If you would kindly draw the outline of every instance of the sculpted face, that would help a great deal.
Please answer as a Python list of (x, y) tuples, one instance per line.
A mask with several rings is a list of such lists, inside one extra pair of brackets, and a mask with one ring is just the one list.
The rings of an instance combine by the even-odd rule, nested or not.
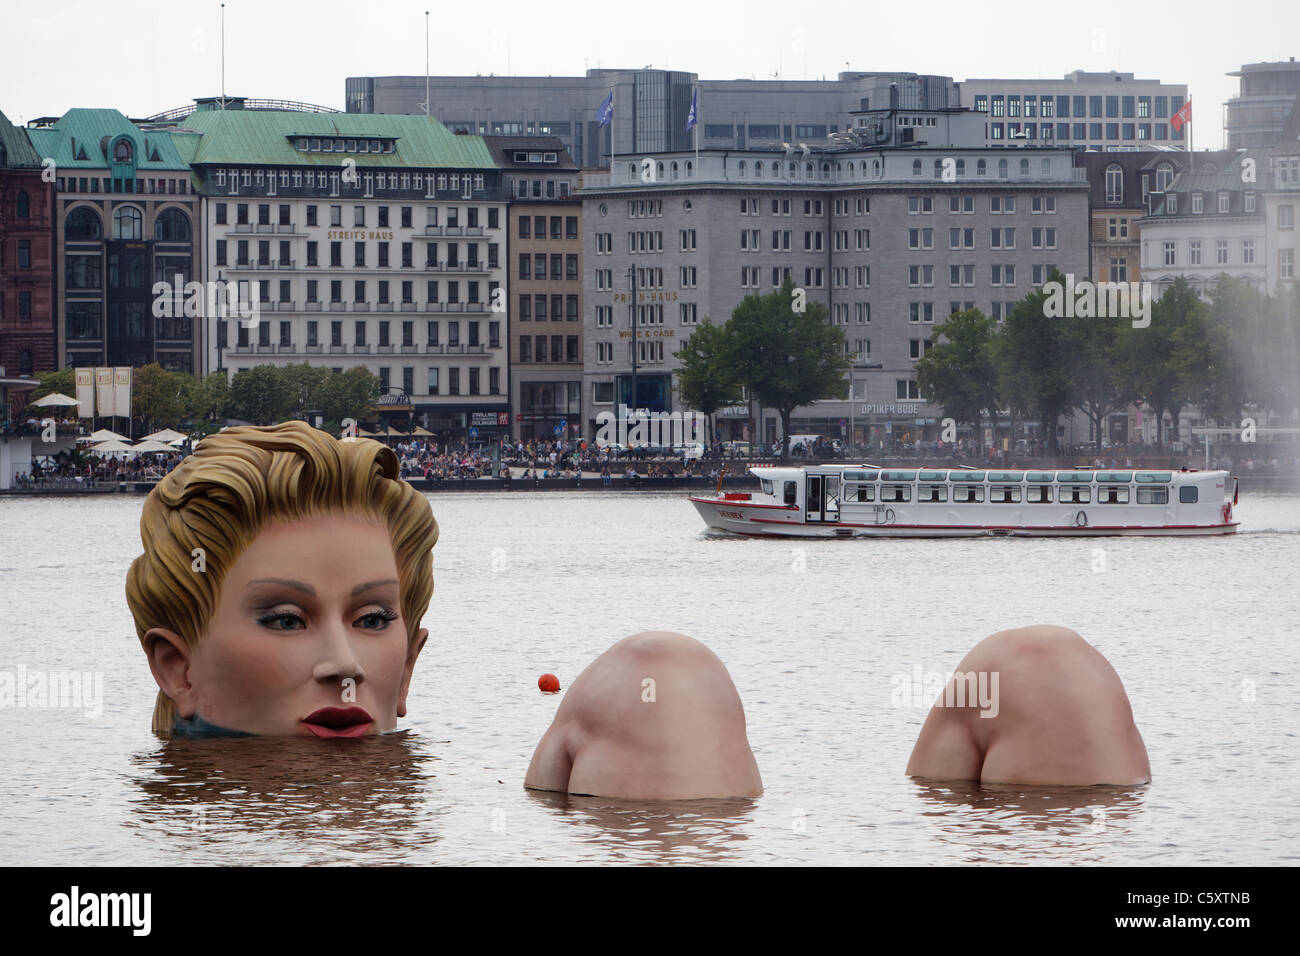
[(392, 543), (385, 527), (358, 516), (332, 516), (267, 526), (237, 560), (224, 578), (218, 605), (198, 648), (187, 649), (177, 636), (163, 629), (150, 630), (149, 658), (155, 677), (183, 719), (197, 716), (220, 727), (261, 735), (363, 736), (392, 730), (406, 711), (406, 697), (415, 661), (428, 633), (422, 629), (408, 651), (407, 626), (401, 615), (400, 588)]

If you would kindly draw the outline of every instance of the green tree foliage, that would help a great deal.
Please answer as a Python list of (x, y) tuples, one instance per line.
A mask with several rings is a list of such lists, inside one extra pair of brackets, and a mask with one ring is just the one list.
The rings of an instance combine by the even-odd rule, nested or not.
[(337, 426), (346, 418), (351, 418), (359, 422), (370, 417), (372, 413), (372, 404), (379, 393), (379, 379), (364, 367), (356, 366), (340, 374), (331, 374), (322, 387), (319, 407), (322, 411), (324, 419), (333, 426)]
[(28, 398), (29, 402), (57, 392), (75, 398), (74, 370), (70, 367), (58, 371), (41, 373), (36, 376), (40, 380), (40, 385), (29, 393)]
[(992, 320), (976, 309), (969, 309), (955, 314), (933, 329), (931, 349), (916, 363), (918, 390), (943, 409), (944, 415), (957, 422), (970, 424), (979, 442), (981, 419), (985, 413), (995, 422), (998, 414), (998, 368), (995, 360), (997, 328)]
[(192, 395), (195, 385), (193, 377), (186, 373), (175, 373), (164, 370), (158, 363), (153, 363), (134, 370), (132, 377), (132, 417), (141, 423), (142, 433), (152, 432), (160, 429), (178, 427), (186, 416), (192, 404)]
[(1077, 391), (1073, 376), (1074, 349), (1076, 344), (1064, 319), (1044, 315), (1045, 292), (1038, 290), (1016, 304), (1002, 326), (996, 350), (1001, 392), (1012, 408), (1035, 416), (1040, 421), (1050, 454), (1059, 454), (1057, 423), (1061, 415), (1077, 403)]
[(713, 325), (706, 317), (676, 354), (682, 364), (678, 373), (681, 400), (688, 407), (698, 411), (709, 417), (711, 432), (713, 425), (712, 417), (719, 408), (740, 402), (740, 387), (732, 377), (732, 367), (728, 358), (725, 327)]
[(228, 414), (231, 402), (231, 384), (225, 372), (212, 372), (197, 381), (191, 393), (191, 404), (188, 416), (197, 423), (216, 421), (224, 421)]
[(294, 406), (293, 391), (281, 368), (269, 365), (259, 365), (239, 372), (232, 378), (230, 411), (231, 417), (259, 425), (267, 425), (281, 422), (289, 418)]
[[(845, 376), (851, 366), (844, 350), (845, 340), (843, 330), (828, 323), (826, 307), (803, 298), (802, 290), (797, 290), (789, 277), (781, 289), (765, 296), (749, 295), (737, 306), (724, 328), (727, 360), (734, 381), (749, 389), (762, 404), (775, 409), (780, 416), (783, 439), (781, 459), (789, 458), (790, 415), (795, 408), (822, 399), (842, 397), (846, 390)], [(803, 311), (796, 311), (802, 299)]]

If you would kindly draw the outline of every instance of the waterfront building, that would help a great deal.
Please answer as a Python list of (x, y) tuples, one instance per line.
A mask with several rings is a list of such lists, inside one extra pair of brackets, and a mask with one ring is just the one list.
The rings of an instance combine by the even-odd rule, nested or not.
[(54, 206), (54, 187), (27, 135), (26, 130), (15, 126), (0, 112), (0, 363), (18, 375), (33, 375), (59, 368), (56, 346), (54, 296), (55, 285)]
[(1137, 78), (1134, 73), (1074, 71), (1059, 79), (967, 79), (958, 84), (961, 105), (987, 116), (986, 141), (989, 145), (1046, 144), (1100, 152), (1145, 149), (1164, 145), (1183, 146), (1186, 128), (1176, 130), (1170, 121), (1187, 99), (1187, 85)]
[[(950, 111), (909, 111), (895, 115), (891, 131), (878, 126), (875, 111), (857, 111), (849, 119), (853, 131), (828, 147), (662, 152), (615, 163), (613, 172), (584, 175), (584, 417), (593, 435), (598, 413), (624, 405), (665, 412), (681, 410), (674, 378), (679, 346), (705, 317), (724, 323), (745, 295), (775, 291), (788, 276), (844, 330), (853, 366), (842, 397), (795, 411), (791, 431), (852, 439), (855, 443), (936, 438), (941, 411), (918, 393), (915, 364), (929, 349), (931, 329), (952, 312), (975, 307), (999, 320), (1054, 269), (1082, 276), (1088, 272), (1088, 185), (1069, 150), (1036, 146), (1010, 153), (979, 144), (958, 145), (968, 126)], [(747, 432), (748, 406), (724, 411), (720, 436), (775, 441), (779, 423), (772, 409), (755, 410), (753, 426)], [(905, 127), (896, 121), (903, 115), (923, 121)], [(627, 270), (635, 270), (635, 304)], [(638, 392), (631, 393), (634, 358)]]
[(1297, 210), (1300, 206), (1300, 98), (1297, 98), (1277, 143), (1269, 152), (1267, 165), (1261, 177), (1267, 252), (1265, 264), (1265, 286), (1271, 293), (1293, 286), (1296, 279), (1297, 243)]
[(1196, 292), (1205, 296), (1225, 274), (1266, 292), (1267, 245), (1261, 182), (1244, 178), (1241, 163), (1244, 159), (1260, 171), (1268, 169), (1268, 151), (1251, 150), (1227, 155), (1226, 162), (1198, 156), (1185, 170), (1174, 177), (1167, 189), (1152, 197), (1151, 212), (1137, 221), (1141, 237), (1141, 280), (1153, 283), (1153, 298), (1158, 299), (1179, 276), (1184, 277)]
[[(430, 113), (449, 127), (479, 134), (560, 136), (577, 163), (585, 167), (608, 166), (612, 158), (691, 149), (698, 143), (701, 149), (743, 149), (788, 143), (818, 145), (846, 127), (850, 113), (891, 107), (920, 113), (961, 107), (981, 113), (984, 146), (1052, 146), (1108, 151), (1182, 145), (1184, 135), (1169, 122), (1187, 98), (1187, 85), (1136, 78), (1133, 73), (1073, 71), (1060, 79), (969, 79), (955, 83), (951, 77), (907, 72), (843, 71), (832, 79), (702, 79), (696, 72), (647, 69), (589, 69), (583, 76), (400, 76), (347, 78), (345, 94), (349, 113), (425, 113), (426, 89)], [(610, 125), (601, 128), (593, 114), (611, 91), (615, 107)], [(687, 131), (686, 120), (697, 89), (700, 120), (697, 130)]]
[(75, 109), (61, 116), (34, 120), (26, 131), (36, 152), (55, 171), (54, 256), (58, 292), (54, 299), (58, 366), (141, 366), (156, 362), (171, 371), (198, 372), (203, 329), (189, 317), (155, 318), (152, 308), (154, 283), (182, 275), (187, 282), (194, 277), (198, 246), (198, 200), (191, 183), (190, 171), (165, 131), (138, 126), (116, 109)]
[(517, 440), (572, 438), (582, 434), (581, 397), (582, 371), (582, 276), (581, 203), (577, 193), (579, 172), (560, 138), (552, 136), (489, 136), (484, 139), (503, 175), (510, 202), (504, 255), (508, 270), (510, 326), (510, 402), (514, 411), (511, 437)]
[(1225, 103), (1223, 121), (1226, 146), (1232, 149), (1270, 147), (1278, 143), (1289, 115), (1300, 93), (1300, 66), (1291, 56), (1288, 61), (1245, 64), (1239, 70), (1226, 74), (1240, 79), (1240, 93)]
[(459, 136), (423, 116), (359, 116), (232, 99), (204, 101), (169, 116), (170, 137), (189, 165), (202, 201), (203, 238), (199, 273), (207, 282), (234, 283), (241, 301), (256, 300), (261, 318), (255, 323), (211, 317), (203, 368), (235, 373), (255, 365), (310, 362), (341, 371), (357, 366), (368, 368), (380, 380), (380, 406), (446, 438), (483, 440), (509, 434), (507, 271), (505, 249), (508, 190), (481, 136)]

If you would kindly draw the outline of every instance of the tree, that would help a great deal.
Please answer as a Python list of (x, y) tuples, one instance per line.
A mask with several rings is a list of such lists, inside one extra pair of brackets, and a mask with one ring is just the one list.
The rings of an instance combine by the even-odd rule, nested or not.
[(719, 408), (736, 403), (740, 400), (739, 387), (732, 377), (732, 369), (727, 359), (725, 326), (714, 326), (707, 316), (676, 354), (681, 363), (678, 374), (680, 394), (683, 403), (709, 417), (710, 430), (709, 441), (713, 438), (713, 416)]
[(957, 422), (970, 424), (979, 443), (983, 413), (987, 413), (996, 422), (998, 410), (998, 374), (994, 350), (995, 324), (978, 309), (969, 309), (955, 314), (934, 329), (931, 347), (916, 365), (918, 390), (942, 407), (945, 415)]
[(227, 416), (231, 402), (232, 392), (230, 382), (225, 372), (212, 372), (198, 381), (191, 394), (189, 417), (197, 422), (223, 421)]
[(332, 373), (322, 386), (320, 406), (325, 420), (337, 426), (346, 418), (351, 418), (359, 422), (371, 414), (373, 402), (379, 393), (379, 379), (364, 367), (355, 366), (340, 374)]
[(781, 289), (766, 296), (752, 294), (742, 299), (725, 326), (725, 361), (733, 370), (733, 380), (749, 389), (761, 403), (778, 411), (783, 435), (781, 460), (789, 459), (790, 415), (795, 408), (823, 399), (842, 397), (845, 392), (845, 376), (849, 369), (843, 330), (828, 323), (828, 311), (823, 305), (805, 300), (804, 289), (796, 290), (792, 279), (787, 278)]
[(322, 391), (332, 372), (325, 366), (313, 366), (304, 361), (303, 363), (286, 365), (281, 370), (292, 392), (294, 414), (299, 417), (303, 416), (307, 411), (321, 408), (322, 400)]
[(1090, 420), (1090, 439), (1100, 443), (1104, 438), (1104, 424), (1108, 415), (1124, 407), (1134, 396), (1125, 392), (1116, 369), (1115, 356), (1122, 328), (1133, 320), (1119, 315), (1077, 316), (1054, 320), (1064, 324), (1069, 375), (1075, 384), (1075, 406)]
[(292, 390), (281, 369), (271, 365), (260, 365), (238, 372), (231, 383), (231, 412), (234, 417), (258, 425), (276, 424), (289, 418), (294, 402)]
[(1156, 421), (1157, 447), (1163, 447), (1163, 419), (1166, 412), (1172, 416), (1172, 439), (1178, 439), (1178, 416), (1188, 401), (1189, 374), (1186, 350), (1200, 324), (1199, 313), (1204, 307), (1184, 277), (1180, 276), (1153, 306), (1150, 326), (1143, 328), (1121, 327), (1117, 349), (1121, 387), (1127, 392), (1140, 397), (1151, 409)]
[[(1037, 414), (1051, 455), (1059, 454), (1057, 423), (1061, 415), (1075, 403), (1077, 391), (1071, 375), (1072, 343), (1064, 319), (1044, 315), (1044, 306), (1048, 293), (1040, 289), (1015, 304), (1004, 323), (996, 351), (1002, 391), (1011, 407)], [(1063, 283), (1064, 278), (1053, 269), (1052, 278)]]
[(41, 384), (28, 395), (28, 403), (35, 400), (57, 392), (75, 398), (74, 368), (66, 368), (57, 371), (40, 373), (36, 376)]
[(175, 373), (164, 370), (159, 363), (151, 363), (135, 370), (132, 377), (132, 405), (133, 417), (141, 422), (145, 434), (161, 428), (174, 428), (179, 425), (191, 403), (194, 384), (193, 377), (185, 373)]

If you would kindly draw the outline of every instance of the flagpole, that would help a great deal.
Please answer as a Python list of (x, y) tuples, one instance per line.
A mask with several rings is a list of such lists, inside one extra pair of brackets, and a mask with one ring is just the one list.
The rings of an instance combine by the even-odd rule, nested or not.
[(614, 184), (615, 144), (615, 140), (612, 116), (613, 116), (613, 102), (612, 98), (613, 90), (611, 87), (610, 96), (610, 104), (611, 110), (608, 125), (610, 132), (610, 171), (611, 177), (610, 184), (611, 188)]

